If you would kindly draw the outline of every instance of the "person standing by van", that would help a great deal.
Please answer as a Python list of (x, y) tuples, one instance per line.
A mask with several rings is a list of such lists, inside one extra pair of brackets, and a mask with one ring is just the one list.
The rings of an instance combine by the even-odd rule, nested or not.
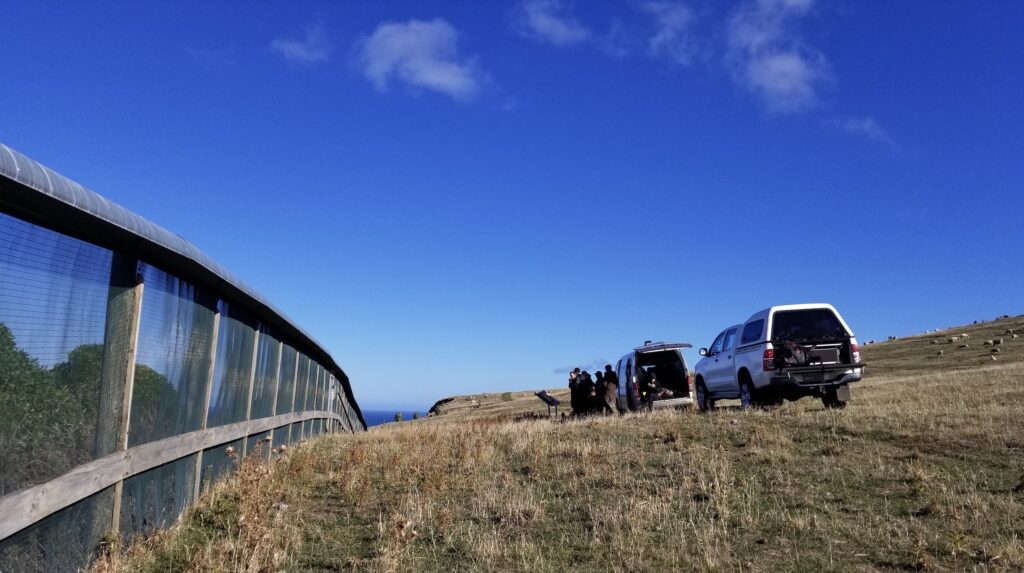
[(580, 395), (579, 386), (581, 381), (580, 376), (580, 368), (576, 367), (569, 375), (569, 383), (571, 407), (575, 413), (580, 407)]
[(579, 376), (580, 382), (578, 383), (579, 397), (578, 402), (579, 406), (578, 410), (574, 405), (574, 415), (583, 415), (591, 412), (592, 397), (595, 392), (595, 388), (592, 377), (587, 371), (583, 371)]
[(603, 399), (602, 412), (613, 415), (616, 411), (616, 404), (618, 388), (618, 379), (616, 374), (612, 369), (611, 365), (606, 365), (605, 369), (604, 378), (605, 383)]

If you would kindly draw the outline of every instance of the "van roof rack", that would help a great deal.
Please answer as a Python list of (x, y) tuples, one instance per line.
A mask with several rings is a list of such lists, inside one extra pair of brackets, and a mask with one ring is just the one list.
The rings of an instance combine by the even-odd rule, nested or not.
[(634, 351), (643, 352), (650, 352), (664, 350), (683, 348), (692, 348), (692, 344), (685, 342), (668, 342), (660, 341), (656, 342), (646, 341), (644, 345), (634, 348)]

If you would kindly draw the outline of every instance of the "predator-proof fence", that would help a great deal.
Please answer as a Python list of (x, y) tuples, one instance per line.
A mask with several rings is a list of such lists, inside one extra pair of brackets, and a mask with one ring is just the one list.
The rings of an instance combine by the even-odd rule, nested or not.
[(128, 538), (171, 524), (211, 483), (231, 471), (241, 456), (275, 456), (285, 446), (322, 433), (362, 431), (366, 428), (345, 373), (322, 347), (253, 291), (185, 241), (0, 144), (0, 572), (76, 570), (86, 565), (104, 539), (116, 533)]

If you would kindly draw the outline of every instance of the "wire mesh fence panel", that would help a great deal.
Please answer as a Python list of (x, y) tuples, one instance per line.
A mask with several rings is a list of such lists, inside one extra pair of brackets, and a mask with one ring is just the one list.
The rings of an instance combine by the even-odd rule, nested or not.
[(274, 415), (275, 384), (277, 380), (279, 344), (278, 340), (265, 331), (261, 331), (257, 345), (256, 368), (253, 384), (251, 412), (250, 419), (258, 419)]
[(303, 410), (307, 411), (315, 409), (316, 397), (322, 371), (320, 365), (314, 361), (311, 361), (310, 366), (310, 373), (308, 387), (305, 397)]
[(318, 366), (318, 373), (313, 401), (309, 409), (314, 410), (323, 410), (322, 406), (324, 391), (324, 387), (326, 379), (326, 373), (322, 366)]
[(350, 428), (358, 427), (358, 419), (355, 414), (354, 410), (349, 403), (347, 397), (343, 397), (343, 403), (344, 411), (343, 415), (346, 420)]
[(290, 446), (290, 441), (289, 437), (290, 431), (290, 426), (286, 425), (273, 430), (272, 443), (275, 448), (280, 448), (280, 446)]
[(213, 427), (245, 420), (248, 407), (250, 374), (253, 366), (252, 362), (256, 332), (247, 316), (224, 301), (219, 301), (221, 314), (217, 346), (217, 352), (207, 427)]
[(112, 486), (53, 514), (12, 536), (0, 541), (0, 572), (48, 573), (80, 570), (86, 567), (105, 537), (109, 535), (112, 522), (113, 498)]
[(271, 432), (263, 432), (251, 435), (246, 438), (246, 456), (257, 456), (269, 461), (269, 453), (270, 448), (268, 447), (271, 435)]
[(201, 428), (207, 375), (211, 357), (214, 313), (211, 299), (203, 300), (194, 286), (149, 264), (142, 266), (144, 290), (140, 319), (128, 441), (130, 447)]
[(308, 357), (300, 353), (298, 356), (298, 370), (294, 400), (294, 411), (298, 412), (306, 409), (305, 404), (310, 383), (311, 369), (311, 362)]
[(200, 483), (202, 491), (208, 491), (213, 484), (233, 472), (241, 458), (242, 440), (235, 441), (227, 443), (204, 450), (202, 454)]
[(109, 251), (0, 213), (0, 496), (44, 482), (80, 464), (110, 452), (116, 427), (103, 434), (100, 413), (112, 404), (100, 404), (104, 338), (113, 254)]
[[(350, 392), (347, 378), (318, 345), (259, 296), (188, 243), (0, 145), (0, 305), (0, 501), (4, 509), (0, 519), (0, 571), (73, 571), (83, 568), (112, 528), (129, 538), (172, 524), (194, 500), (197, 468), (204, 488), (233, 471), (243, 451), (255, 453), (300, 441), (341, 427), (362, 429), (344, 395)], [(243, 435), (223, 425), (301, 411), (336, 411), (342, 421), (318, 419), (292, 423), (185, 456), (131, 476), (139, 468), (185, 454), (197, 436), (175, 440), (174, 448), (154, 452), (152, 442), (207, 428), (217, 428), (200, 439), (226, 439)], [(219, 299), (204, 288), (226, 284), (233, 288), (216, 290), (231, 301)], [(100, 459), (127, 448), (128, 462), (116, 456)], [(333, 370), (309, 358), (323, 356)]]
[(292, 413), (293, 409), (293, 403), (296, 373), (296, 364), (298, 357), (296, 350), (285, 343), (282, 347), (280, 363), (278, 391), (277, 390), (276, 414)]
[(121, 505), (120, 533), (129, 540), (140, 534), (147, 534), (155, 530), (172, 524), (178, 517), (193, 501), (195, 472), (195, 454), (194, 454), (134, 476), (124, 481)]

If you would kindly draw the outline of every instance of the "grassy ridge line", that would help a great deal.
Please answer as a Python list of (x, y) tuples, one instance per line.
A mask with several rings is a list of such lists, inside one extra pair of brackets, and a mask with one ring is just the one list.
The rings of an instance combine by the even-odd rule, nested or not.
[(395, 425), (361, 435), (326, 437), (296, 449), (270, 469), (252, 463), (205, 499), (174, 529), (99, 565), (98, 571), (242, 570), (477, 571), (588, 571), (741, 570), (947, 570), (1018, 571), (1024, 568), (1024, 367), (1016, 363), (948, 373), (873, 377), (860, 384), (855, 403), (843, 412), (826, 411), (809, 399), (769, 412), (742, 412), (724, 408), (710, 415), (670, 412), (568, 422), (501, 422), (485, 419)]

